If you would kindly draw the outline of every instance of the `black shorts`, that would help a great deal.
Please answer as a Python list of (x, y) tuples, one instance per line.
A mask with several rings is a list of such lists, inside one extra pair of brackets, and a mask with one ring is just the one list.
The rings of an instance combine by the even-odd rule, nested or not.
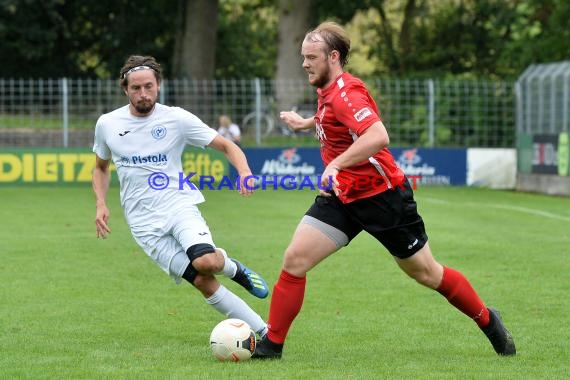
[(336, 228), (346, 234), (349, 242), (363, 230), (367, 232), (378, 240), (392, 255), (402, 259), (410, 257), (424, 246), (428, 239), (422, 218), (418, 213), (412, 190), (407, 180), (404, 185), (381, 193), (368, 198), (358, 200), (344, 205), (334, 194), (329, 197), (318, 195), (314, 203), (305, 214)]

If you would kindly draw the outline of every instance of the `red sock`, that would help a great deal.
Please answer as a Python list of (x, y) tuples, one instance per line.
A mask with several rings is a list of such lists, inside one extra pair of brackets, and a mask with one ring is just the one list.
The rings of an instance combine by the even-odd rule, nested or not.
[(443, 277), (440, 285), (436, 290), (441, 294), (454, 306), (476, 322), (479, 327), (484, 327), (488, 325), (489, 321), (489, 313), (487, 308), (469, 282), (462, 273), (453, 269), (448, 267), (444, 267)]
[(294, 320), (300, 311), (303, 303), (305, 290), (306, 277), (297, 277), (290, 274), (283, 269), (279, 278), (273, 289), (273, 293), (271, 299), (268, 322), (268, 337), (272, 342), (282, 344), (285, 340), (288, 332)]

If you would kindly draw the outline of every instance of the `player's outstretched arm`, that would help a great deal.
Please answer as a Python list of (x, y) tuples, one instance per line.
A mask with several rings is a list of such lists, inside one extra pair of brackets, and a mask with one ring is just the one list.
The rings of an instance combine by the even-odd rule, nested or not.
[(224, 153), (228, 160), (236, 169), (239, 175), (240, 182), (238, 191), (241, 195), (248, 196), (253, 193), (254, 179), (246, 157), (243, 151), (234, 143), (220, 135), (217, 135), (208, 146)]
[(97, 237), (105, 238), (111, 231), (107, 224), (110, 216), (110, 212), (106, 204), (106, 196), (109, 188), (110, 180), (110, 171), (109, 169), (110, 161), (101, 159), (100, 157), (96, 156), (96, 163), (92, 175), (92, 185), (96, 201), (96, 217), (95, 221), (96, 227)]
[(280, 111), (280, 119), (284, 122), (294, 131), (304, 130), (313, 128), (315, 125), (314, 118), (312, 117), (308, 118), (304, 118), (294, 111)]

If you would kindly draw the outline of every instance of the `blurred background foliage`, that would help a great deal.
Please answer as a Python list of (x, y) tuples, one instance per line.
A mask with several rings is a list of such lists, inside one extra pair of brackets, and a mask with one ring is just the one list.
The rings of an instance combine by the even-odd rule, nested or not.
[[(286, 36), (280, 36), (278, 30), (284, 14), (295, 17), (300, 0), (153, 0), (142, 1), (121, 0), (0, 0), (0, 56), (2, 70), (0, 76), (9, 78), (84, 77), (115, 78), (126, 57), (132, 53), (154, 55), (162, 63), (167, 77), (182, 76), (173, 69), (177, 49), (189, 45), (190, 40), (202, 38), (199, 33), (182, 33), (184, 10), (191, 6), (209, 7), (216, 20), (207, 20), (202, 14), (186, 15), (200, 21), (215, 34), (215, 46), (202, 46), (191, 54), (214, 54), (215, 60), (213, 78), (274, 78), (280, 57), (279, 44)], [(530, 64), (570, 59), (570, 1), (564, 0), (302, 0), (308, 14), (299, 14), (313, 27), (323, 20), (335, 20), (347, 28), (353, 43), (349, 70), (356, 74), (369, 77), (386, 75), (424, 77), (442, 76), (514, 79)]]

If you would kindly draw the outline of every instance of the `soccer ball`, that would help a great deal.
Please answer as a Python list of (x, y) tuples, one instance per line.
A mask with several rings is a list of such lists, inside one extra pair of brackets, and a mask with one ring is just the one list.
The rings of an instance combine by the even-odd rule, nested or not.
[(247, 322), (239, 319), (231, 318), (222, 321), (215, 326), (210, 335), (210, 346), (215, 357), (221, 361), (231, 361), (236, 362), (250, 359), (255, 349), (256, 341), (256, 335)]

